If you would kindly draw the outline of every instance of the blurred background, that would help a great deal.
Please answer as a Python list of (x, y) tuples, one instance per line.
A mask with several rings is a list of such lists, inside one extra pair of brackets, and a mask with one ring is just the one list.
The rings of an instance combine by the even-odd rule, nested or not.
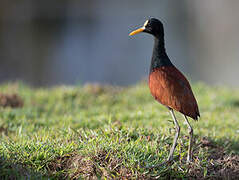
[(148, 75), (153, 45), (153, 37), (143, 34), (128, 38), (128, 33), (143, 24), (145, 20), (151, 17), (159, 18), (164, 23), (165, 31), (166, 48), (172, 62), (193, 81), (201, 81), (211, 84), (223, 84), (231, 86), (239, 86), (239, 38), (238, 34), (239, 30), (239, 1), (207, 0), (196, 1), (184, 0), (179, 1), (171, 0), (153, 0), (149, 1), (141, 0), (123, 0), (119, 1), (109, 0), (98, 1), (94, 0), (54, 0), (48, 1), (40, 0), (0, 0), (0, 83), (10, 81), (21, 80), (34, 86), (49, 86), (63, 84), (83, 84), (89, 82), (94, 82), (117, 85), (128, 85), (136, 83)]

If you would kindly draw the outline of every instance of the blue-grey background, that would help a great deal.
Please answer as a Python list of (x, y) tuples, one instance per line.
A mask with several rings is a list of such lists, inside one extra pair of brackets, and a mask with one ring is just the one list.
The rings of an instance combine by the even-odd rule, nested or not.
[(232, 86), (239, 86), (239, 20), (239, 1), (207, 0), (194, 1), (188, 0), (152, 0), (148, 1), (142, 0), (55, 0), (48, 1), (40, 0), (0, 0), (0, 82), (20, 80), (35, 86), (49, 86), (63, 84), (75, 84), (91, 82), (105, 83), (116, 85), (127, 85), (136, 83), (147, 76), (149, 68), (153, 44), (153, 38), (143, 33), (133, 37), (128, 37), (128, 33), (143, 24), (145, 20), (151, 17), (159, 18), (164, 23), (165, 31), (166, 49), (173, 63), (193, 81), (203, 81), (210, 84), (224, 84)]

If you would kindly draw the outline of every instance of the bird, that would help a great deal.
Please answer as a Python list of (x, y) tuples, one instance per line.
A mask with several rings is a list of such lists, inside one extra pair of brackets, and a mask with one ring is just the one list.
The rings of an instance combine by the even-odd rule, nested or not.
[(149, 88), (152, 95), (158, 102), (167, 107), (172, 117), (175, 126), (176, 132), (174, 138), (173, 143), (168, 156), (166, 162), (170, 162), (173, 160), (173, 156), (175, 149), (177, 145), (177, 141), (180, 134), (180, 126), (175, 115), (174, 110), (180, 112), (183, 116), (188, 128), (189, 138), (189, 142), (186, 162), (188, 163), (192, 162), (193, 150), (192, 152), (193, 140), (193, 128), (190, 124), (188, 118), (189, 117), (197, 121), (200, 116), (198, 105), (189, 82), (186, 78), (173, 64), (166, 53), (164, 37), (164, 28), (163, 23), (159, 20), (155, 18), (151, 18), (146, 20), (143, 26), (131, 32), (129, 35), (129, 37), (142, 32), (150, 34), (154, 37), (154, 44), (149, 74), (148, 81)]

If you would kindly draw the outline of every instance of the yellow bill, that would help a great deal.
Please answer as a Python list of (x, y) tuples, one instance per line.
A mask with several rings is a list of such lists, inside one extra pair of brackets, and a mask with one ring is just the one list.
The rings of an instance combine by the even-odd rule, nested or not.
[(144, 31), (145, 29), (145, 27), (142, 27), (136, 30), (131, 32), (129, 35), (130, 36), (137, 34)]

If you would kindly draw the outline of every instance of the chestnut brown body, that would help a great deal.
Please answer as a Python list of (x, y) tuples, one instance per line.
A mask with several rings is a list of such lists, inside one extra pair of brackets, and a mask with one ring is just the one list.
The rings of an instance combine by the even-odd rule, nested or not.
[(149, 76), (149, 86), (151, 93), (156, 100), (162, 104), (166, 106), (182, 113), (185, 115), (190, 117), (196, 120), (198, 119), (199, 113), (198, 106), (190, 85), (188, 81), (185, 77), (178, 69), (173, 66), (164, 66), (162, 67), (153, 69)]

